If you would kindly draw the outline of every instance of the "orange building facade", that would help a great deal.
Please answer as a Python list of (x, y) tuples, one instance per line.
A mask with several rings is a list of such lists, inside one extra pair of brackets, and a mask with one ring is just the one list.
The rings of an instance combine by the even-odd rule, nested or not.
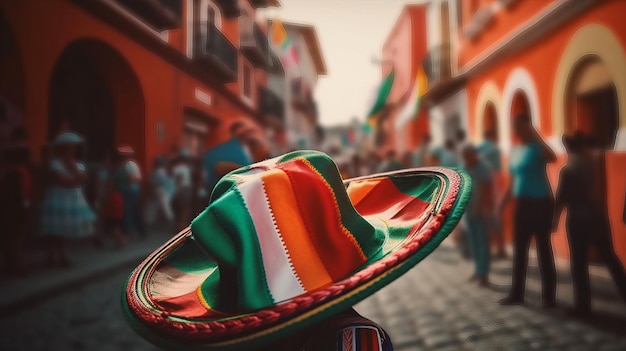
[(91, 161), (101, 160), (116, 144), (128, 144), (134, 147), (142, 164), (147, 168), (154, 156), (169, 153), (173, 145), (186, 148), (196, 154), (229, 138), (229, 126), (235, 121), (244, 121), (262, 139), (265, 108), (261, 96), (265, 95), (270, 50), (267, 43), (266, 26), (256, 21), (256, 8), (278, 5), (277, 1), (167, 0), (154, 1), (130, 0), (102, 1), (36, 0), (32, 1), (4, 1), (0, 3), (0, 95), (6, 116), (2, 130), (23, 122), (29, 132), (29, 144), (37, 151), (63, 129), (78, 131), (86, 137), (86, 158)]
[[(459, 51), (459, 73), (466, 81), (468, 124), (472, 140), (481, 141), (483, 131), (490, 129), (497, 131), (500, 146), (506, 156), (515, 141), (511, 134), (511, 117), (522, 111), (529, 113), (536, 128), (558, 154), (560, 160), (548, 168), (551, 183), (554, 189), (558, 181), (558, 173), (567, 158), (560, 140), (562, 134), (579, 129), (590, 133), (603, 142), (606, 150), (607, 200), (615, 247), (623, 263), (626, 263), (626, 225), (622, 220), (626, 183), (626, 146), (624, 142), (626, 124), (626, 24), (620, 14), (626, 13), (626, 2), (622, 1), (478, 1), (463, 3), (462, 20), (464, 30)], [(569, 256), (563, 222), (561, 228), (553, 238), (556, 254), (561, 257)]]
[[(606, 195), (615, 248), (622, 261), (626, 265), (626, 225), (622, 220), (626, 190), (626, 53), (626, 22), (622, 19), (626, 10), (626, 2), (619, 0), (557, 0), (535, 1), (511, 0), (431, 0), (417, 5), (407, 5), (391, 33), (383, 51), (386, 58), (393, 54), (392, 44), (405, 40), (409, 9), (417, 13), (423, 10), (425, 15), (412, 18), (411, 36), (426, 38), (425, 45), (410, 54), (410, 59), (393, 57), (393, 68), (406, 80), (413, 80), (415, 67), (421, 64), (429, 75), (429, 83), (420, 114), (413, 124), (421, 124), (432, 136), (435, 147), (450, 139), (458, 129), (465, 130), (471, 142), (480, 143), (485, 130), (496, 131), (506, 167), (507, 156), (515, 142), (511, 128), (511, 120), (518, 112), (527, 112), (540, 133), (558, 154), (558, 162), (547, 167), (551, 184), (555, 190), (558, 180), (558, 172), (567, 159), (561, 140), (562, 134), (583, 130), (601, 140), (606, 151)], [(558, 257), (567, 259), (569, 255), (563, 220), (553, 242)], [(425, 131), (420, 128), (402, 131), (409, 134), (398, 150), (412, 150)], [(406, 84), (396, 84), (389, 100), (391, 108), (407, 89)], [(392, 139), (403, 140), (397, 130), (390, 134)], [(512, 228), (506, 228), (506, 234), (510, 241)], [(383, 64), (383, 71), (391, 69)]]

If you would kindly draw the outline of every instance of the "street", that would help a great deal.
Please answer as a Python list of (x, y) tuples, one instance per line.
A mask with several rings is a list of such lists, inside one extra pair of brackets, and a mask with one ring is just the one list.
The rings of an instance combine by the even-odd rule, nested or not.
[[(358, 311), (381, 324), (391, 335), (396, 351), (417, 350), (626, 350), (626, 336), (623, 332), (626, 321), (626, 307), (609, 288), (600, 301), (593, 300), (598, 313), (589, 324), (566, 318), (562, 307), (548, 312), (538, 309), (537, 283), (531, 268), (529, 275), (527, 306), (501, 307), (495, 302), (506, 292), (508, 281), (507, 274), (508, 261), (498, 261), (494, 264), (493, 287), (481, 289), (467, 281), (472, 268), (468, 261), (464, 261), (447, 241), (439, 249), (400, 279), (356, 306)], [(0, 343), (0, 350), (7, 351), (30, 350), (159, 350), (133, 332), (125, 321), (119, 306), (120, 287), (132, 267), (125, 267), (89, 283), (20, 310), (14, 315), (5, 315), (0, 321), (0, 327), (3, 333)], [(572, 287), (559, 279), (559, 301), (566, 305), (571, 302), (567, 292)]]

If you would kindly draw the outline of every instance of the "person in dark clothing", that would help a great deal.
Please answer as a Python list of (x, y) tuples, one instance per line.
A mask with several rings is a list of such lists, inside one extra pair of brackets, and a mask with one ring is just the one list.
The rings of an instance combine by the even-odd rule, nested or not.
[(595, 164), (592, 154), (592, 141), (580, 132), (576, 132), (572, 136), (564, 135), (562, 139), (568, 153), (568, 163), (561, 169), (556, 197), (553, 224), (553, 232), (557, 229), (559, 218), (563, 208), (567, 209), (566, 227), (571, 257), (570, 261), (574, 293), (575, 307), (572, 313), (577, 316), (588, 317), (591, 312), (591, 304), (590, 285), (588, 267), (588, 251), (590, 246), (595, 245), (605, 262), (622, 296), (626, 302), (626, 273), (614, 250), (611, 235), (611, 229), (608, 216), (602, 205), (597, 203), (594, 185), (600, 180), (596, 179)]
[(4, 259), (4, 269), (10, 274), (20, 275), (27, 272), (22, 263), (22, 248), (28, 227), (32, 195), (32, 179), (27, 167), (30, 154), (28, 148), (22, 145), (14, 145), (6, 148), (3, 155), (8, 167), (0, 180), (0, 207), (1, 243)]
[(546, 171), (546, 164), (556, 162), (556, 155), (544, 141), (533, 126), (529, 115), (521, 114), (514, 117), (514, 131), (520, 142), (511, 152), (509, 162), (511, 178), (500, 207), (501, 214), (511, 198), (515, 198), (514, 231), (514, 249), (512, 285), (509, 295), (499, 302), (503, 305), (511, 305), (522, 304), (524, 300), (526, 274), (528, 263), (528, 253), (531, 240), (534, 236), (537, 249), (539, 267), (542, 284), (542, 308), (551, 308), (556, 306), (556, 271), (551, 241), (551, 228), (553, 209), (553, 198)]

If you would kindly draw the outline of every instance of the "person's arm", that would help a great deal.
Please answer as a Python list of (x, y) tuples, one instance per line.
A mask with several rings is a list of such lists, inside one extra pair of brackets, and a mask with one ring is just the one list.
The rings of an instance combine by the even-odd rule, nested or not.
[(564, 193), (565, 183), (567, 180), (567, 175), (564, 169), (562, 169), (559, 176), (559, 182), (557, 188), (555, 199), (555, 203), (552, 224), (552, 231), (554, 232), (558, 229), (559, 219), (563, 209), (565, 205)]

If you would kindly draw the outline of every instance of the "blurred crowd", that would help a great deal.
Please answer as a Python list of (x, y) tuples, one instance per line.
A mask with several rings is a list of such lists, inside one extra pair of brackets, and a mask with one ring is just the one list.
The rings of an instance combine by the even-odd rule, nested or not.
[[(338, 164), (344, 178), (354, 177), (409, 168), (432, 166), (451, 167), (465, 170), (472, 180), (473, 185), (472, 194), (461, 222), (452, 235), (463, 256), (473, 261), (476, 270), (469, 280), (483, 287), (489, 286), (490, 259), (508, 259), (505, 247), (504, 228), (512, 228), (513, 264), (512, 284), (509, 294), (499, 302), (504, 305), (524, 304), (526, 274), (531, 240), (535, 242), (542, 285), (542, 308), (556, 307), (556, 270), (550, 234), (557, 230), (561, 213), (567, 208), (566, 230), (568, 239), (575, 306), (570, 312), (573, 316), (587, 318), (591, 313), (591, 293), (588, 268), (590, 248), (594, 248), (607, 267), (622, 297), (626, 303), (626, 272), (613, 247), (606, 197), (605, 150), (591, 136), (579, 131), (571, 135), (563, 135), (562, 141), (568, 156), (567, 163), (561, 170), (555, 195), (551, 189), (546, 170), (547, 164), (556, 162), (556, 155), (533, 126), (528, 115), (522, 114), (514, 118), (514, 134), (515, 145), (508, 156), (508, 170), (503, 169), (501, 152), (495, 130), (485, 130), (481, 143), (476, 145), (468, 141), (465, 130), (459, 130), (441, 146), (432, 147), (430, 134), (423, 135), (417, 148), (399, 155), (393, 150), (387, 151), (381, 159), (376, 151), (364, 156), (356, 154)], [(505, 215), (511, 203), (514, 203), (512, 216)], [(626, 224), (626, 199), (622, 217)], [(510, 218), (508, 223), (503, 223), (503, 218)]]
[(42, 148), (38, 162), (34, 162), (28, 144), (28, 131), (21, 127), (14, 129), (2, 152), (2, 166), (0, 172), (0, 224), (3, 270), (10, 275), (22, 275), (31, 273), (24, 261), (25, 250), (34, 246), (44, 246), (46, 253), (45, 266), (67, 268), (73, 266), (67, 254), (72, 242), (81, 239), (99, 247), (114, 245), (117, 249), (123, 249), (131, 239), (142, 240), (152, 227), (175, 232), (188, 226), (192, 219), (207, 206), (210, 193), (217, 180), (230, 171), (270, 157), (263, 143), (253, 137), (254, 133), (244, 123), (236, 122), (230, 128), (230, 140), (193, 156), (188, 148), (173, 146), (169, 153), (156, 157), (149, 168), (136, 159), (133, 145), (118, 145), (97, 162), (85, 162), (84, 157), (84, 146), (90, 142), (77, 133), (68, 130), (59, 134), (47, 145)]

